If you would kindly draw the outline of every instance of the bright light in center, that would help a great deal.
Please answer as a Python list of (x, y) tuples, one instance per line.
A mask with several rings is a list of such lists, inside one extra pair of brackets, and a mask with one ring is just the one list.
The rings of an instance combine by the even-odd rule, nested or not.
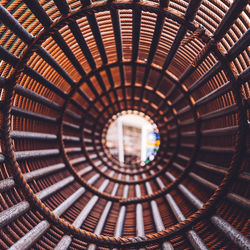
[(122, 163), (130, 164), (139, 163), (143, 165), (153, 160), (156, 154), (159, 147), (160, 143), (159, 133), (157, 127), (149, 118), (145, 119), (142, 115), (132, 114), (118, 114), (115, 119), (111, 122), (108, 128), (106, 136), (106, 145), (112, 155), (116, 158)]

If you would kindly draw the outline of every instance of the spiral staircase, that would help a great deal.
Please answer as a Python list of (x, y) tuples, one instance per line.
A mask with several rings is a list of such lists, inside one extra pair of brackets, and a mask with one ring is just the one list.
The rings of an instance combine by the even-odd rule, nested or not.
[[(249, 75), (250, 7), (247, 0), (143, 0), (92, 1), (86, 0), (0, 0), (0, 53), (1, 121), (0, 174), (0, 249), (8, 249), (169, 249), (250, 249), (249, 232), (249, 186), (250, 176), (249, 161), (250, 155), (249, 116), (250, 96)], [(109, 153), (105, 143), (106, 129), (112, 117), (126, 113), (133, 113), (149, 117), (158, 127), (161, 140), (160, 148), (154, 160), (144, 166), (137, 164), (122, 164)]]

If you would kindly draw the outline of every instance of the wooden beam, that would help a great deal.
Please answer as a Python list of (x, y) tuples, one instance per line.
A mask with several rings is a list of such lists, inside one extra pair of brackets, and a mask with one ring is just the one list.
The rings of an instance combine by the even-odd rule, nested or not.
[[(250, 248), (250, 243), (249, 239), (248, 239), (237, 230), (234, 228), (227, 222), (219, 216), (215, 215), (213, 215), (210, 219), (214, 226), (215, 226), (228, 238), (232, 241), (241, 249), (246, 249)], [(203, 202), (201, 201), (193, 194), (182, 184), (178, 184), (178, 188), (189, 201), (198, 209), (199, 209), (203, 206)], [(176, 179), (173, 175), (166, 171), (166, 175), (171, 181), (175, 181)]]
[[(85, 206), (77, 217), (72, 224), (75, 227), (80, 228), (83, 223), (91, 211), (98, 200), (100, 198), (96, 195), (89, 200), (89, 201), (86, 206)], [(66, 236), (63, 236), (55, 248), (57, 250), (61, 249), (59, 250), (67, 249), (70, 245), (72, 241), (72, 236), (68, 235), (64, 235)], [(96, 174), (88, 180), (88, 184), (92, 185), (100, 178), (100, 174)], [(103, 191), (107, 186), (109, 183), (109, 181), (107, 179), (105, 183), (104, 181), (103, 183), (99, 189), (100, 192), (104, 192)]]

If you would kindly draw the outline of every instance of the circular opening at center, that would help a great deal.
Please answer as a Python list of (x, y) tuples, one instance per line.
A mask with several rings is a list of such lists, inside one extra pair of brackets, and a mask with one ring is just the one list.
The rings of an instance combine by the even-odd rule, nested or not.
[(149, 117), (144, 114), (140, 112), (132, 111), (125, 111), (127, 112), (122, 112), (115, 115), (112, 118), (108, 123), (105, 130), (104, 137), (104, 142), (105, 146), (108, 150), (108, 153), (118, 160), (122, 164), (135, 164), (144, 165), (153, 160), (159, 148), (160, 144), (160, 138), (158, 129), (156, 125)]

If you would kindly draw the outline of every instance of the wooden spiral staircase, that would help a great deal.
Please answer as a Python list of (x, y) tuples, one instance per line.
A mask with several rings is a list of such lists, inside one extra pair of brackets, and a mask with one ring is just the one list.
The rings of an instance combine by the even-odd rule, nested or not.
[[(82, 0), (0, 0), (0, 53), (1, 121), (0, 174), (0, 249), (121, 249), (250, 249), (249, 232), (249, 158), (250, 80), (249, 61), (249, 15), (250, 7), (247, 0), (115, 0), (98, 1)], [(130, 111), (143, 113), (151, 118), (159, 128), (161, 143), (156, 159), (144, 166), (121, 164), (108, 154), (105, 144), (105, 127), (113, 115)]]

